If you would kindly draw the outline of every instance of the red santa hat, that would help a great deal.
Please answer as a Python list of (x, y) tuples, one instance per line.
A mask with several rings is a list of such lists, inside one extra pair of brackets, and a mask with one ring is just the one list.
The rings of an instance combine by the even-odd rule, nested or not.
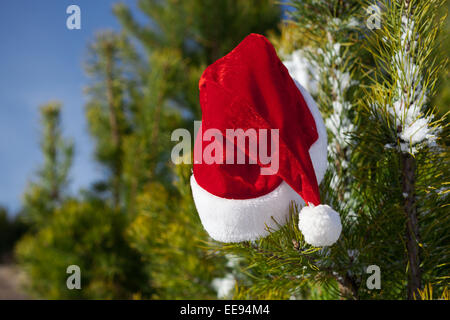
[[(194, 201), (203, 225), (213, 239), (223, 242), (238, 242), (257, 239), (268, 234), (268, 229), (274, 229), (288, 221), (290, 202), (295, 201), (302, 209), (299, 216), (299, 228), (303, 234), (306, 242), (314, 246), (329, 246), (338, 240), (342, 228), (339, 215), (328, 206), (321, 204), (318, 185), (323, 178), (327, 167), (327, 135), (323, 120), (315, 102), (307, 91), (292, 79), (270, 42), (263, 36), (251, 33), (231, 52), (208, 67), (204, 72), (199, 82), (202, 125), (195, 142), (193, 174), (191, 178), (191, 185)], [(211, 152), (211, 146), (204, 141), (203, 134), (209, 129), (213, 129), (220, 133), (212, 139), (216, 143), (226, 143), (236, 144), (236, 140), (230, 141), (226, 134), (226, 129), (265, 130), (278, 129), (278, 145), (269, 147), (273, 159), (278, 159), (278, 165), (265, 164), (249, 147), (236, 146), (245, 154), (245, 164), (227, 161), (227, 152), (213, 151), (216, 162), (206, 161), (201, 157), (206, 152)], [(236, 161), (237, 152), (230, 157)], [(258, 147), (262, 138), (257, 136)], [(271, 172), (263, 174), (261, 168)]]

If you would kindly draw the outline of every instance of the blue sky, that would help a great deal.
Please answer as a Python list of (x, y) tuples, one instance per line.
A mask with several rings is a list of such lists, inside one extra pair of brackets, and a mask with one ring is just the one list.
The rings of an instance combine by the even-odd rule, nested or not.
[[(136, 0), (3, 0), (0, 4), (0, 189), (0, 205), (9, 209), (10, 214), (16, 213), (20, 208), (24, 189), (42, 163), (42, 157), (39, 147), (40, 132), (39, 119), (39, 106), (49, 101), (58, 100), (63, 103), (62, 123), (65, 136), (73, 139), (75, 143), (75, 156), (71, 174), (71, 193), (87, 186), (101, 176), (101, 167), (93, 160), (93, 143), (88, 135), (84, 112), (85, 99), (82, 89), (89, 83), (82, 66), (87, 53), (86, 44), (93, 39), (97, 31), (108, 29), (119, 30), (120, 24), (112, 13), (112, 5), (120, 1), (130, 6), (140, 21), (146, 20), (136, 9)], [(77, 4), (81, 9), (82, 30), (68, 30), (66, 26), (67, 15), (66, 10), (70, 4)]]
[[(85, 97), (83, 95), (83, 88), (88, 82), (81, 65), (86, 55), (86, 45), (94, 36), (97, 31), (105, 29), (119, 29), (120, 25), (112, 13), (112, 4), (118, 0), (45, 0), (41, 1), (31, 0), (11, 0), (0, 2), (0, 37), (1, 41), (0, 56), (0, 205), (5, 206), (13, 213), (19, 209), (21, 204), (21, 196), (25, 187), (43, 161), (39, 149), (39, 119), (38, 106), (52, 100), (60, 100), (63, 104), (63, 121), (64, 135), (74, 139), (76, 150), (74, 164), (71, 173), (71, 188), (73, 192), (82, 187), (86, 187), (101, 174), (101, 169), (93, 160), (93, 145), (87, 133), (84, 112)], [(72, 4), (80, 5), (82, 25), (81, 30), (67, 30), (66, 25), (66, 8)], [(121, 0), (133, 7), (135, 0)]]

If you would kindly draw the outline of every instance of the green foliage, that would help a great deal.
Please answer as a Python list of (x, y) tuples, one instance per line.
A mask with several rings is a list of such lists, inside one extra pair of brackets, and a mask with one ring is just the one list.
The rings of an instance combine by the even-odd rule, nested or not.
[(225, 259), (220, 259), (202, 245), (202, 240), (208, 237), (203, 229), (196, 213), (189, 186), (189, 180), (192, 169), (188, 166), (181, 165), (176, 168), (177, 178), (173, 186), (173, 190), (169, 190), (159, 183), (152, 183), (146, 186), (139, 196), (138, 201), (138, 214), (128, 230), (128, 235), (132, 244), (141, 254), (144, 260), (146, 268), (152, 279), (152, 285), (156, 292), (150, 298), (159, 299), (175, 299), (179, 298), (192, 299), (214, 299), (216, 294), (211, 284), (213, 279), (222, 275), (225, 269)]
[[(198, 100), (198, 80), (205, 67), (226, 54), (251, 32), (265, 34), (268, 30), (275, 29), (281, 14), (279, 7), (271, 0), (230, 1), (226, 0), (200, 0), (188, 1), (170, 0), (166, 1), (148, 0), (139, 0), (138, 4), (143, 13), (151, 20), (144, 26), (137, 23), (130, 11), (124, 4), (115, 5), (115, 12), (127, 32), (136, 37), (149, 54), (164, 55), (170, 61), (171, 54), (182, 59), (177, 65), (179, 71), (171, 84), (176, 89), (171, 92), (170, 97), (176, 105), (186, 113), (192, 116), (199, 117), (200, 111)], [(150, 68), (155, 67), (151, 63)]]
[[(53, 212), (49, 223), (35, 234), (28, 234), (18, 245), (16, 250), (18, 259), (31, 279), (27, 289), (36, 297), (43, 297), (49, 299), (94, 299), (131, 298), (135, 294), (148, 293), (140, 286), (146, 282), (146, 277), (140, 269), (139, 264), (139, 256), (134, 250), (130, 248), (124, 237), (124, 228), (127, 220), (125, 214), (111, 209), (101, 201), (81, 202), (77, 200), (69, 200)], [(69, 265), (78, 265), (81, 270), (81, 290), (68, 290), (66, 284), (67, 275), (66, 270)]]
[(124, 5), (116, 5), (115, 10), (127, 33), (134, 37), (145, 50), (148, 65), (144, 67), (143, 77), (138, 80), (140, 84), (133, 89), (132, 131), (124, 145), (126, 160), (124, 164), (126, 177), (130, 183), (129, 189), (132, 201), (128, 207), (133, 213), (133, 220), (127, 232), (131, 245), (142, 255), (147, 273), (152, 280), (151, 284), (155, 291), (151, 298), (168, 299), (214, 298), (216, 294), (212, 285), (212, 279), (222, 277), (227, 270), (226, 261), (203, 246), (202, 242), (208, 239), (195, 210), (189, 185), (191, 167), (168, 165), (171, 150), (170, 135), (173, 130), (179, 127), (193, 128), (192, 120), (200, 117), (198, 98), (198, 80), (205, 67), (227, 53), (250, 32), (264, 33), (267, 29), (275, 29), (280, 16), (279, 10), (272, 1), (255, 1), (239, 2), (202, 0), (186, 2), (176, 1), (139, 1), (139, 6), (152, 22), (144, 27), (137, 23)]
[[(439, 118), (444, 118), (447, 124), (448, 120), (450, 108), (450, 64), (448, 63), (439, 75), (439, 79), (436, 84), (435, 89), (435, 93), (431, 98), (430, 105), (435, 107), (435, 111), (438, 115)], [(444, 57), (449, 58), (450, 46), (450, 19), (448, 15), (450, 7), (450, 2), (446, 0), (445, 8), (447, 10), (439, 10), (438, 14), (439, 14), (441, 18), (445, 19), (441, 27), (441, 31), (437, 34), (438, 38), (437, 55)], [(442, 137), (450, 137), (448, 125), (443, 130)], [(445, 139), (442, 143), (449, 145), (449, 140)]]
[[(449, 252), (448, 181), (450, 176), (446, 134), (445, 115), (445, 60), (438, 46), (442, 1), (378, 1), (383, 10), (381, 30), (368, 31), (363, 25), (365, 4), (358, 1), (292, 1), (289, 19), (277, 34), (281, 9), (270, 0), (231, 1), (225, 0), (139, 0), (139, 8), (150, 21), (144, 25), (139, 24), (125, 5), (118, 4), (113, 8), (124, 29), (124, 33), (100, 32), (90, 45), (85, 67), (90, 79), (85, 110), (90, 133), (95, 143), (95, 157), (105, 170), (105, 177), (73, 199), (67, 196), (66, 189), (73, 151), (72, 142), (62, 137), (59, 103), (51, 103), (41, 108), (43, 166), (25, 192), (23, 214), (32, 228), (16, 247), (17, 258), (29, 275), (28, 291), (38, 298), (91, 298), (212, 299), (217, 297), (213, 280), (230, 276), (238, 280), (234, 299), (385, 299), (412, 298), (410, 288), (415, 267), (419, 267), (421, 287), (414, 291), (414, 297), (448, 296)], [(269, 34), (282, 57), (300, 48), (317, 73), (318, 90), (315, 97), (325, 118), (329, 133), (331, 166), (321, 186), (322, 202), (330, 204), (340, 213), (343, 225), (342, 237), (332, 247), (314, 248), (306, 244), (297, 226), (299, 208), (292, 206), (289, 222), (263, 239), (235, 244), (212, 244), (198, 219), (189, 185), (192, 166), (170, 164), (171, 132), (178, 127), (192, 128), (192, 120), (199, 119), (198, 81), (205, 67), (227, 53), (251, 32)], [(401, 132), (410, 124), (388, 110), (398, 101), (421, 104), (420, 117), (436, 116), (430, 126), (437, 137), (434, 145), (402, 139)], [(366, 267), (378, 264), (382, 273), (381, 291), (366, 288)], [(66, 268), (74, 264), (81, 267), (82, 290), (68, 290)], [(0, 236), (12, 238), (1, 229), (15, 230), (0, 211)], [(414, 22), (411, 33), (415, 39), (405, 42), (404, 19)], [(411, 216), (417, 217), (418, 231), (411, 230)], [(417, 248), (419, 264), (414, 266), (411, 256)], [(413, 77), (408, 77), (408, 66), (412, 62), (415, 66)], [(398, 52), (403, 53), (408, 59), (395, 60)], [(424, 92), (418, 101), (415, 92)]]
[[(360, 84), (362, 76), (357, 68), (364, 57), (359, 49), (361, 41), (358, 29), (360, 12), (362, 9), (359, 1), (292, 1), (293, 9), (290, 13), (290, 22), (295, 25), (294, 32), (302, 38), (302, 49), (309, 61), (317, 70), (317, 74), (311, 76), (318, 82), (316, 100), (325, 118), (329, 139), (329, 163), (334, 176), (331, 187), (337, 195), (341, 201), (353, 201), (351, 195), (352, 175), (347, 165), (350, 161), (352, 148), (349, 143), (349, 137), (355, 129), (355, 115), (354, 106), (358, 92), (355, 88), (355, 84)], [(352, 204), (356, 208), (360, 205), (356, 203)]]
[(130, 104), (127, 90), (130, 80), (126, 78), (127, 66), (125, 60), (128, 52), (124, 48), (130, 47), (125, 38), (111, 32), (99, 33), (96, 40), (89, 47), (90, 55), (86, 66), (86, 70), (93, 80), (92, 86), (87, 91), (90, 99), (86, 107), (86, 114), (89, 125), (90, 132), (96, 142), (96, 157), (109, 171), (109, 180), (103, 183), (111, 193), (114, 206), (118, 206), (123, 192), (123, 181), (122, 177), (124, 152), (123, 147), (123, 140), (129, 130), (130, 125), (126, 115)]
[(57, 102), (52, 102), (44, 105), (40, 108), (42, 129), (41, 148), (44, 160), (44, 162), (37, 174), (37, 180), (30, 183), (24, 195), (24, 209), (25, 213), (24, 218), (34, 226), (45, 225), (48, 220), (48, 215), (63, 199), (66, 186), (67, 188), (69, 170), (72, 162), (73, 150), (73, 144), (70, 140), (63, 138), (60, 118), (61, 104)]
[[(31, 184), (25, 194), (24, 218), (30, 224), (31, 230), (18, 244), (16, 248), (17, 259), (28, 273), (30, 280), (27, 288), (33, 296), (53, 299), (62, 298), (130, 298), (135, 293), (141, 293), (139, 285), (146, 276), (140, 271), (140, 256), (130, 248), (125, 239), (125, 231), (128, 219), (124, 213), (114, 209), (94, 196), (81, 200), (69, 199), (65, 192), (73, 146), (61, 137), (60, 120), (60, 104), (50, 104), (41, 108), (43, 132), (41, 145), (45, 160), (42, 169), (38, 171), (37, 180)], [(69, 265), (78, 265), (82, 271), (82, 290), (68, 290), (66, 286), (66, 270)]]
[[(197, 215), (189, 187), (191, 167), (170, 165), (171, 132), (178, 127), (192, 128), (192, 119), (199, 118), (198, 83), (201, 73), (206, 66), (227, 53), (250, 32), (264, 33), (270, 29), (275, 29), (280, 17), (280, 9), (271, 0), (253, 1), (153, 1), (139, 1), (140, 10), (151, 20), (148, 25), (142, 26), (136, 22), (127, 7), (119, 3), (114, 9), (125, 29), (125, 33), (102, 32), (90, 43), (85, 68), (90, 78), (89, 86), (86, 90), (88, 102), (85, 108), (89, 131), (95, 143), (95, 157), (105, 170), (104, 178), (76, 198), (67, 199), (63, 188), (69, 165), (50, 155), (49, 146), (64, 154), (65, 146), (54, 142), (59, 139), (59, 113), (45, 118), (43, 127), (54, 126), (58, 128), (53, 135), (43, 134), (43, 151), (48, 163), (43, 168), (54, 168), (58, 173), (58, 197), (52, 200), (44, 196), (45, 186), (55, 180), (47, 174), (39, 176), (35, 185), (31, 185), (26, 192), (28, 217), (39, 216), (41, 222), (33, 222), (34, 229), (17, 245), (17, 257), (30, 276), (29, 289), (34, 296), (49, 298), (124, 298), (183, 299), (215, 298), (216, 294), (212, 281), (230, 271), (225, 259), (204, 247), (204, 241), (208, 239)], [(66, 290), (66, 267), (73, 264), (80, 266), (82, 274), (82, 290)]]
[(331, 254), (331, 250), (340, 250), (336, 247), (323, 249), (313, 248), (306, 244), (301, 233), (298, 229), (298, 209), (295, 205), (291, 207), (290, 218), (287, 224), (278, 226), (278, 230), (270, 230), (269, 236), (256, 241), (249, 241), (236, 244), (221, 245), (212, 243), (211, 246), (222, 252), (232, 253), (240, 257), (245, 257), (245, 261), (241, 263), (241, 271), (246, 277), (240, 279), (238, 291), (233, 298), (240, 299), (266, 299), (315, 298), (322, 299), (339, 297), (335, 288), (336, 284), (334, 273), (340, 271), (330, 267), (326, 259)]
[[(357, 146), (356, 165), (363, 166), (365, 170), (355, 170), (364, 198), (372, 202), (366, 213), (373, 217), (380, 216), (380, 212), (395, 217), (396, 225), (387, 221), (380, 229), (386, 231), (385, 239), (393, 238), (388, 242), (401, 241), (402, 246), (393, 246), (387, 243), (381, 252), (389, 252), (393, 260), (387, 265), (392, 271), (388, 278), (394, 283), (410, 285), (412, 268), (410, 258), (412, 244), (418, 252), (421, 282), (430, 284), (441, 294), (448, 285), (449, 266), (446, 257), (449, 251), (448, 240), (448, 231), (450, 227), (448, 216), (448, 200), (446, 196), (449, 177), (448, 152), (439, 134), (445, 125), (444, 119), (439, 119), (435, 108), (428, 101), (435, 93), (435, 84), (447, 61), (439, 55), (437, 37), (443, 21), (439, 17), (439, 11), (443, 6), (443, 1), (425, 1), (389, 2), (382, 2), (384, 8), (382, 28), (371, 34), (366, 43), (366, 48), (376, 60), (377, 66), (371, 76), (371, 85), (365, 92), (366, 99), (361, 102), (361, 124), (370, 121), (371, 125), (358, 133), (355, 142)], [(420, 130), (430, 130), (425, 140), (415, 142), (414, 137), (406, 141), (402, 133), (415, 122), (427, 119), (427, 124), (422, 126)], [(412, 210), (416, 216), (418, 226), (413, 241), (408, 240)], [(401, 103), (401, 115), (397, 111), (394, 116), (392, 110), (396, 103)], [(417, 117), (410, 125), (408, 114), (417, 111)], [(398, 297), (404, 297), (404, 287), (399, 290)], [(408, 297), (412, 298), (418, 292), (408, 292)], [(408, 163), (413, 163), (412, 176), (409, 168)], [(404, 188), (409, 186), (413, 189), (409, 192)], [(404, 37), (405, 31), (409, 31), (409, 36)], [(403, 58), (397, 58), (400, 52)]]
[[(361, 8), (359, 1), (292, 1), (289, 17), (282, 29), (281, 37), (273, 40), (278, 46), (278, 50), (285, 59), (292, 51), (299, 50), (316, 72), (308, 76), (317, 83), (317, 93), (312, 92), (325, 118), (329, 136), (329, 156), (330, 168), (321, 186), (322, 202), (330, 204), (340, 213), (343, 224), (342, 236), (338, 243), (329, 248), (315, 249), (308, 246), (303, 240), (297, 226), (296, 217), (299, 211), (293, 207), (291, 214), (291, 222), (266, 238), (244, 246), (238, 245), (224, 246), (222, 250), (234, 252), (235, 247), (242, 249), (241, 254), (250, 263), (249, 270), (250, 276), (246, 281), (242, 281), (238, 298), (336, 298), (340, 296), (351, 298), (360, 298), (359, 288), (365, 277), (364, 272), (367, 262), (359, 260), (360, 242), (351, 235), (357, 231), (353, 217), (358, 213), (361, 203), (352, 194), (356, 188), (350, 165), (353, 149), (349, 138), (355, 129), (356, 115), (354, 109), (358, 95), (354, 85), (362, 76), (356, 71), (361, 59), (360, 55), (357, 13)], [(273, 254), (275, 258), (267, 260)]]
[[(412, 255), (418, 259), (419, 284), (432, 284), (437, 296), (443, 294), (448, 286), (448, 231), (450, 227), (448, 216), (448, 152), (439, 136), (436, 145), (430, 147), (399, 139), (397, 120), (388, 109), (399, 96), (398, 83), (408, 83), (400, 92), (426, 92), (426, 97), (433, 97), (436, 80), (446, 62), (437, 52), (437, 35), (442, 23), (437, 14), (442, 6), (442, 1), (407, 1), (409, 7), (402, 2), (394, 1), (378, 2), (383, 9), (381, 30), (368, 31), (363, 24), (365, 4), (359, 2), (323, 1), (294, 1), (291, 21), (283, 29), (283, 34), (277, 42), (283, 55), (300, 47), (312, 65), (317, 68), (318, 82), (317, 101), (322, 112), (334, 122), (327, 121), (332, 165), (321, 185), (322, 202), (330, 204), (340, 213), (343, 225), (341, 239), (331, 247), (314, 248), (304, 243), (297, 226), (298, 209), (292, 208), (290, 222), (265, 238), (257, 241), (230, 245), (212, 244), (222, 253), (232, 252), (244, 258), (244, 272), (248, 277), (241, 279), (236, 298), (280, 299), (298, 298), (400, 299), (417, 297), (424, 291), (413, 289)], [(408, 60), (395, 64), (396, 53), (405, 49), (402, 22), (407, 14), (414, 22), (412, 34), (417, 38), (413, 49), (407, 52)], [(366, 268), (371, 264), (379, 265), (382, 275), (381, 290), (369, 290), (366, 286)], [(350, 88), (342, 83), (344, 73), (359, 81), (359, 87)], [(406, 62), (416, 64), (420, 78), (413, 74), (400, 74), (399, 70), (407, 70)], [(428, 116), (436, 111), (427, 104), (419, 116)], [(434, 118), (430, 126), (446, 127), (443, 119)], [(347, 107), (344, 112), (336, 113), (336, 101)], [(417, 217), (418, 232), (411, 227), (412, 215)], [(352, 17), (357, 22), (349, 28)], [(404, 152), (406, 146), (414, 155)], [(339, 130), (333, 130), (337, 123)], [(416, 79), (413, 83), (408, 76)]]

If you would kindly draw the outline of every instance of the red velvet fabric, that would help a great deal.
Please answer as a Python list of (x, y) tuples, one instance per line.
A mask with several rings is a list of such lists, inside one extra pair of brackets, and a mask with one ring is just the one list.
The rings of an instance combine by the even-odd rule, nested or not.
[[(214, 164), (198, 163), (199, 159), (195, 158), (193, 170), (196, 181), (202, 188), (219, 197), (231, 199), (250, 199), (264, 195), (274, 190), (284, 180), (306, 201), (317, 205), (321, 202), (316, 177), (309, 154), (309, 148), (318, 138), (315, 121), (306, 103), (287, 70), (278, 57), (271, 43), (262, 35), (250, 34), (231, 52), (208, 67), (204, 72), (199, 83), (202, 118), (202, 129), (196, 137), (195, 148), (203, 150), (212, 142), (200, 140), (207, 129), (215, 128), (220, 130), (224, 138), (223, 164)], [(226, 129), (239, 129), (250, 129), (279, 129), (279, 170), (272, 175), (261, 175), (260, 170), (261, 163), (249, 164), (249, 157), (254, 157), (246, 147), (246, 164), (225, 164), (225, 141)]]

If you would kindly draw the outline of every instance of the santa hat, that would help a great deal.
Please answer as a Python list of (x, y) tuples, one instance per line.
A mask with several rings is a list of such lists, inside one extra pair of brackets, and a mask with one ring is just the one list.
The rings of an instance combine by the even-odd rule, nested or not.
[[(331, 207), (321, 204), (318, 185), (324, 177), (327, 165), (327, 135), (323, 120), (315, 102), (307, 91), (292, 79), (270, 42), (263, 36), (251, 33), (231, 52), (208, 67), (204, 72), (199, 82), (202, 125), (195, 142), (193, 174), (191, 178), (191, 185), (194, 201), (204, 228), (214, 240), (225, 242), (238, 242), (257, 239), (267, 235), (270, 229), (274, 229), (288, 221), (290, 204), (294, 200), (302, 209), (299, 216), (299, 228), (303, 234), (306, 242), (314, 246), (329, 246), (338, 240), (342, 228), (339, 216)], [(223, 139), (215, 139), (215, 143), (237, 143), (226, 137), (226, 129), (259, 130), (278, 129), (278, 144), (276, 149), (269, 146), (279, 162), (278, 168), (263, 163), (254, 152), (244, 146), (245, 164), (226, 162), (226, 152), (214, 155), (223, 161), (203, 161), (202, 156), (211, 146), (204, 141), (203, 135), (209, 128), (221, 133)], [(269, 174), (262, 174), (261, 168), (274, 171)], [(258, 144), (262, 136), (257, 136)]]

